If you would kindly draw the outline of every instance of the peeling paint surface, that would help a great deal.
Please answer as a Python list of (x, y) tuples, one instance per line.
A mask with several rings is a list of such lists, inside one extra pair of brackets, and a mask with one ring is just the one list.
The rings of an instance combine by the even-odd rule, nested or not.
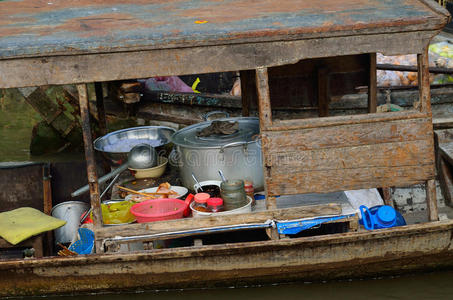
[(316, 1), (294, 0), (223, 0), (151, 0), (51, 0), (9, 0), (0, 2), (0, 59), (28, 56), (42, 56), (58, 54), (87, 53), (102, 53), (106, 52), (177, 47), (239, 42), (252, 38), (264, 41), (273, 40), (289, 36), (350, 30), (363, 30), (386, 27), (401, 27), (403, 32), (407, 26), (416, 25), (421, 29), (429, 23), (431, 27), (443, 24), (445, 20), (422, 2), (415, 0), (320, 0)]

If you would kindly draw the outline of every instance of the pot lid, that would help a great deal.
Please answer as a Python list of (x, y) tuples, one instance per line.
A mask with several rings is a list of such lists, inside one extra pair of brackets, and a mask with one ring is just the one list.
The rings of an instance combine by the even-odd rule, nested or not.
[(251, 142), (255, 140), (255, 136), (259, 134), (259, 119), (255, 117), (237, 117), (235, 118), (229, 118), (217, 119), (213, 121), (219, 121), (238, 122), (238, 130), (231, 134), (219, 135), (221, 134), (215, 134), (208, 136), (198, 136), (198, 133), (202, 130), (211, 125), (212, 121), (201, 122), (184, 128), (176, 132), (172, 137), (172, 142), (177, 145), (184, 147), (195, 148), (214, 148), (223, 146), (230, 143), (239, 142)]

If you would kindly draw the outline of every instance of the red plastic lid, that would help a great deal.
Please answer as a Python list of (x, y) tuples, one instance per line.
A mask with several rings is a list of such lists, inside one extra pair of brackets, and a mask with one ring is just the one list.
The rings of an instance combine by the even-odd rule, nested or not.
[(196, 195), (195, 193), (194, 201), (198, 203), (206, 203), (209, 198), (210, 198), (210, 195), (207, 193), (197, 193)]
[(223, 199), (221, 198), (211, 198), (207, 200), (207, 205), (210, 206), (218, 206), (223, 205)]

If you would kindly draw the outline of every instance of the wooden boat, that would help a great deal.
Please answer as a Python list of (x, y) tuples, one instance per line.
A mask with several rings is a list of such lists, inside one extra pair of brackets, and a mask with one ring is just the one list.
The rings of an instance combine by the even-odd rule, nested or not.
[[(262, 0), (257, 2), (225, 1), (179, 1), (180, 10), (163, 3), (144, 4), (137, 1), (78, 1), (78, 13), (75, 17), (68, 2), (40, 3), (25, 1), (0, 1), (0, 17), (7, 22), (0, 25), (0, 88), (10, 88), (77, 83), (93, 216), (97, 255), (0, 261), (0, 296), (11, 296), (149, 288), (175, 288), (257, 283), (275, 281), (328, 279), (393, 273), (452, 266), (451, 242), (453, 221), (439, 221), (435, 189), (434, 148), (430, 101), (427, 47), (430, 40), (449, 20), (449, 14), (434, 2), (426, 0), (392, 1), (323, 1), (319, 2)], [(228, 216), (178, 220), (107, 227), (102, 225), (97, 175), (90, 128), (87, 83), (160, 76), (232, 71), (240, 71), (243, 90), (242, 114), (248, 116), (252, 102), (257, 101), (260, 120), (266, 194), (266, 209), (261, 212)], [(388, 229), (331, 234), (322, 236), (287, 238), (266, 220), (288, 220), (320, 215), (319, 207), (277, 208), (277, 195), (319, 193), (377, 187), (404, 186), (425, 183), (429, 222)], [(418, 58), (419, 98), (410, 110), (391, 113), (376, 113), (376, 52), (392, 55), (413, 52)], [(247, 226), (258, 225), (267, 232), (268, 240), (164, 249), (150, 249), (139, 252), (111, 253), (117, 245), (131, 241), (145, 243), (158, 239), (180, 237), (208, 227), (234, 229), (243, 224)], [(272, 102), (281, 73), (299, 74), (309, 69), (317, 83), (306, 85), (310, 95), (315, 96), (320, 118), (275, 120), (271, 107), (283, 99)], [(327, 117), (329, 100), (339, 92), (332, 87), (335, 74), (355, 73), (358, 81), (368, 86), (368, 114)], [(285, 145), (284, 154), (291, 158), (298, 154), (310, 159), (284, 161), (278, 156), (281, 145)], [(105, 120), (102, 97), (97, 97), (98, 119)], [(48, 14), (54, 15), (55, 24), (48, 24)], [(322, 209), (338, 210), (336, 205)]]

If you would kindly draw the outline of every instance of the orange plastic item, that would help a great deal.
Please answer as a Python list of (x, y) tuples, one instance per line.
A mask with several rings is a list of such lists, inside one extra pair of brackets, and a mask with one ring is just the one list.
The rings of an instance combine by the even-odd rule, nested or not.
[(184, 211), (183, 216), (185, 217), (189, 216), (191, 212), (190, 207), (189, 207), (191, 202), (193, 201), (194, 197), (194, 195), (190, 193), (187, 197), (186, 196), (185, 202), (187, 206), (187, 207)]

